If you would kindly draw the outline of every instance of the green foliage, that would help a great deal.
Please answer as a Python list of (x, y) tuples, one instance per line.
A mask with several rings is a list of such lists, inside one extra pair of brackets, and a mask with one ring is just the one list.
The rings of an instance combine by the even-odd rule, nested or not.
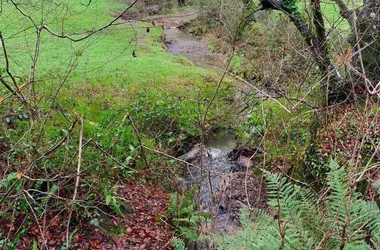
[(18, 231), (16, 235), (11, 239), (9, 239), (5, 237), (3, 239), (2, 235), (3, 236), (1, 232), (0, 233), (0, 247), (2, 247), (4, 249), (10, 250), (14, 250), (18, 249), (16, 247), (17, 244), (20, 240), (23, 234), (28, 231), (28, 228), (23, 228), (19, 231)]
[(259, 1), (251, 1), (249, 5), (246, 8), (244, 12), (243, 18), (238, 31), (240, 35), (243, 34), (244, 29), (248, 26), (251, 21), (253, 21), (253, 16), (255, 12), (259, 9)]
[(174, 249), (175, 250), (186, 250), (186, 247), (184, 242), (181, 238), (175, 237), (173, 237), (171, 243)]
[(166, 11), (171, 11), (175, 6), (177, 1), (175, 0), (166, 0), (164, 4), (164, 7)]
[(259, 77), (259, 76), (255, 70), (254, 66), (252, 64), (248, 59), (241, 55), (237, 55), (232, 59), (228, 70), (233, 73), (237, 75), (238, 75), (244, 79), (251, 80)]
[(114, 211), (116, 213), (120, 216), (123, 216), (123, 213), (121, 211), (120, 206), (121, 208), (121, 204), (118, 200), (116, 196), (114, 196), (113, 191), (114, 190), (108, 190), (104, 189), (104, 192), (106, 205), (109, 205)]
[[(262, 99), (254, 95), (246, 98), (245, 101), (250, 107), (245, 119), (237, 128), (237, 135), (240, 141), (245, 142), (248, 148), (254, 148), (263, 147), (261, 140), (264, 134), (266, 135), (264, 143), (268, 161), (273, 162), (276, 167), (280, 167), (276, 161), (280, 159), (283, 164), (290, 164), (298, 166), (300, 156), (304, 155), (308, 148), (310, 139), (309, 124), (311, 120), (310, 114), (307, 113), (307, 108), (298, 110), (290, 113), (273, 101), (269, 100), (259, 103)], [(280, 102), (286, 105), (285, 100), (279, 99)], [(299, 158), (296, 158), (294, 152), (297, 152)]]
[[(299, 6), (299, 1), (297, 0), (285, 0), (283, 1), (285, 10), (290, 17), (294, 20), (296, 25), (299, 25), (305, 21), (300, 11)], [(244, 12), (244, 15), (240, 26), (239, 27), (239, 34), (242, 34), (244, 30), (249, 24), (251, 22), (255, 20), (254, 18), (254, 14), (259, 10), (260, 6), (260, 1), (251, 1), (249, 5), (247, 7)]]
[(380, 182), (376, 181), (373, 181), (372, 183), (377, 190), (379, 193), (380, 191)]
[(37, 241), (33, 240), (35, 241), (33, 241), (32, 250), (38, 250), (38, 245)]
[[(73, 246), (72, 244), (73, 238), (77, 231), (77, 229), (73, 230), (70, 234), (68, 240), (68, 244), (70, 250)], [(65, 250), (69, 249), (67, 247), (66, 241), (65, 243), (61, 245), (60, 250)]]
[(380, 211), (375, 202), (362, 200), (359, 193), (351, 188), (346, 170), (338, 165), (335, 161), (331, 160), (330, 165), (330, 171), (328, 175), (328, 191), (319, 198), (310, 189), (296, 185), (277, 174), (266, 172), (265, 176), (270, 199), (269, 204), (273, 212), (278, 215), (275, 219), (263, 211), (243, 211), (241, 217), (243, 229), (234, 236), (223, 236), (218, 239), (220, 249), (277, 249), (281, 246), (285, 249), (338, 249), (342, 247), (346, 249), (367, 249), (371, 248), (378, 249), (380, 245)]
[(198, 237), (196, 230), (198, 223), (204, 220), (208, 216), (205, 214), (199, 214), (195, 213), (195, 209), (194, 196), (196, 192), (195, 187), (186, 193), (181, 195), (177, 193), (173, 193), (170, 198), (168, 210), (168, 214), (172, 219), (176, 226), (176, 233), (190, 242), (195, 241)]
[[(350, 188), (350, 181), (344, 169), (335, 162), (331, 160), (330, 165), (331, 172), (328, 175), (328, 183), (331, 191), (327, 199), (327, 205), (325, 209), (325, 213), (329, 212), (328, 222), (331, 226), (330, 228), (337, 237), (339, 241), (335, 242), (331, 240), (328, 245), (338, 246), (343, 236), (347, 238), (347, 242), (349, 246), (360, 246), (365, 247), (366, 243), (362, 241), (368, 236), (371, 242), (377, 250), (380, 246), (380, 223), (380, 211), (375, 202), (365, 201), (360, 199), (361, 195)], [(344, 235), (342, 236), (343, 231), (344, 229)]]
[(300, 1), (298, 0), (284, 0), (284, 6), (286, 11), (288, 11), (289, 15), (292, 19), (296, 20), (296, 26), (298, 23), (298, 25), (304, 22), (306, 22), (301, 14), (299, 6)]

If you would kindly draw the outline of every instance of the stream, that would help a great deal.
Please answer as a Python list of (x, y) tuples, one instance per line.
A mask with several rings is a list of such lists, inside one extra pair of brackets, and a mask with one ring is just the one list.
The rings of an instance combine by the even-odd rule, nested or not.
[[(231, 234), (240, 228), (239, 215), (240, 208), (266, 207), (266, 195), (262, 180), (253, 174), (252, 167), (257, 164), (251, 154), (239, 155), (235, 157), (230, 156), (237, 146), (233, 130), (221, 130), (211, 135), (204, 145), (197, 144), (187, 153), (180, 157), (182, 159), (192, 164), (192, 165), (201, 166), (197, 168), (189, 166), (185, 180), (188, 187), (196, 185), (199, 189), (199, 203), (201, 211), (208, 213), (214, 218), (211, 222), (201, 225), (208, 232), (217, 233), (221, 234), (226, 233)], [(184, 19), (170, 18), (160, 19), (165, 31), (165, 44), (168, 52), (174, 55), (184, 56), (190, 60), (196, 65), (207, 70), (221, 71), (223, 63), (221, 57), (209, 51), (207, 44), (203, 41), (187, 33), (180, 28), (180, 22)], [(193, 245), (188, 249), (208, 249), (205, 243), (199, 242)]]
[[(212, 134), (204, 145), (197, 144), (187, 153), (180, 157), (182, 159), (192, 164), (201, 167), (195, 168), (188, 165), (188, 173), (185, 178), (186, 182), (189, 187), (196, 185), (199, 189), (199, 203), (201, 211), (210, 214), (215, 220), (215, 225), (211, 222), (204, 226), (210, 232), (222, 234), (224, 233), (231, 234), (240, 228), (239, 213), (241, 208), (252, 208), (257, 207), (262, 208), (266, 208), (266, 195), (261, 179), (253, 174), (252, 168), (257, 162), (253, 159), (247, 156), (241, 155), (235, 158), (231, 156), (237, 146), (233, 131), (226, 130), (222, 130)], [(194, 249), (208, 249), (199, 247)]]
[(196, 18), (198, 13), (195, 11), (191, 11), (175, 15), (170, 15), (159, 17), (153, 17), (147, 20), (149, 21), (154, 20), (155, 24), (164, 27), (164, 42), (169, 53), (179, 56), (184, 56), (190, 60), (195, 65), (205, 69), (217, 71), (223, 70), (224, 63), (221, 56), (210, 51), (207, 44), (202, 40), (184, 31), (183, 23), (188, 22)]
[(207, 44), (190, 34), (177, 27), (166, 27), (165, 30), (165, 42), (168, 52), (174, 55), (181, 55), (186, 57), (192, 61), (196, 66), (210, 70), (220, 70), (222, 62), (219, 56), (209, 51)]

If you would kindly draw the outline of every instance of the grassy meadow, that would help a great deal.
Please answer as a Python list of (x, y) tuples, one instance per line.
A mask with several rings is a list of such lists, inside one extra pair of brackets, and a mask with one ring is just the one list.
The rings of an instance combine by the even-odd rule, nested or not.
[[(69, 117), (77, 113), (85, 116), (85, 121), (90, 124), (88, 131), (111, 117), (123, 117), (122, 113), (130, 112), (135, 116), (139, 124), (149, 132), (151, 127), (160, 131), (161, 122), (166, 123), (168, 118), (178, 133), (199, 134), (197, 120), (201, 114), (203, 106), (212, 95), (218, 79), (217, 75), (197, 67), (184, 57), (173, 56), (167, 53), (162, 42), (163, 31), (161, 27), (146, 23), (127, 23), (120, 19), (117, 24), (80, 42), (75, 42), (53, 36), (43, 30), (40, 43), (40, 52), (36, 67), (36, 90), (37, 98), (46, 109), (50, 109), (51, 96), (59, 90), (54, 109), (60, 107)], [(95, 0), (87, 7), (83, 1), (70, 0), (62, 2), (62, 6), (50, 4), (46, 1), (34, 1), (35, 7), (24, 8), (38, 25), (43, 24), (58, 33), (70, 34), (74, 38), (78, 38), (109, 23), (115, 14), (123, 10), (128, 5), (108, 0)], [(1, 18), (0, 28), (3, 32), (10, 61), (10, 70), (27, 82), (36, 42), (36, 34), (31, 22), (28, 18), (20, 14), (12, 4), (6, 1)], [(218, 116), (217, 111), (210, 110), (211, 120)], [(0, 86), (1, 96), (7, 95), (5, 88)], [(57, 115), (64, 121), (64, 116)], [(227, 92), (230, 86), (225, 86)]]

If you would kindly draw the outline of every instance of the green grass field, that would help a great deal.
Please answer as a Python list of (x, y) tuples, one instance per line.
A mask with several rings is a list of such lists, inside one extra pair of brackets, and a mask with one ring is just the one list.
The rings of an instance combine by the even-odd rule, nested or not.
[[(345, 19), (341, 17), (339, 8), (335, 3), (331, 1), (326, 1), (328, 2), (321, 2), (321, 9), (325, 19), (325, 24), (327, 29), (335, 28), (336, 30), (337, 28), (343, 31), (349, 31), (350, 27), (348, 23)], [(352, 9), (351, 7), (352, 5), (351, 1), (346, 1), (347, 3), (347, 8)], [(357, 7), (359, 7), (359, 2), (357, 1), (356, 0), (357, 4), (358, 2)]]
[[(65, 72), (73, 59), (78, 58), (78, 64), (74, 72), (77, 81), (89, 78), (99, 79), (113, 77), (119, 78), (127, 77), (130, 82), (140, 81), (150, 79), (147, 81), (164, 80), (171, 78), (188, 78), (196, 73), (205, 73), (194, 67), (188, 67), (189, 63), (182, 59), (167, 54), (161, 42), (162, 31), (161, 27), (154, 27), (150, 24), (134, 24), (132, 28), (129, 24), (119, 24), (91, 37), (90, 39), (77, 43), (55, 37), (44, 31), (41, 41), (41, 46), (37, 69), (40, 78), (46, 75)], [(11, 62), (11, 69), (19, 75), (28, 74), (35, 41), (35, 33), (28, 19), (15, 12), (15, 8), (8, 3), (4, 8), (6, 12), (1, 15), (1, 29), (7, 39), (7, 47)], [(95, 1), (88, 8), (79, 2), (70, 0), (70, 9), (69, 16), (64, 22), (64, 34), (80, 33), (98, 28), (110, 22), (113, 18), (110, 14), (110, 9), (120, 12), (125, 5), (102, 0)], [(56, 10), (58, 14), (48, 18), (44, 23), (59, 33), (61, 30), (62, 20), (64, 16), (63, 10)], [(39, 12), (32, 16), (37, 20), (41, 17)], [(28, 26), (29, 29), (18, 34), (16, 33)], [(132, 57), (132, 50), (136, 51), (137, 58)], [(146, 27), (150, 27), (150, 32), (146, 33)], [(73, 36), (77, 38), (81, 35)]]
[[(41, 39), (40, 53), (36, 68), (37, 78), (36, 91), (39, 99), (48, 109), (47, 98), (59, 88), (60, 83), (72, 66), (74, 67), (58, 95), (58, 103), (64, 107), (68, 115), (75, 113), (85, 115), (85, 120), (93, 124), (99, 124), (113, 112), (118, 112), (123, 109), (136, 115), (139, 122), (148, 127), (159, 121), (158, 116), (175, 120), (180, 130), (192, 134), (198, 134), (196, 120), (202, 109), (197, 106), (207, 103), (216, 87), (216, 75), (193, 65), (187, 58), (169, 55), (161, 41), (163, 29), (149, 23), (125, 24), (121, 19), (118, 24), (81, 42), (73, 42), (67, 39), (58, 38), (43, 31)], [(105, 25), (113, 19), (111, 14), (122, 11), (127, 5), (106, 0), (93, 1), (89, 7), (83, 5), (84, 1), (68, 0), (57, 6), (51, 1), (32, 1), (36, 6), (19, 6), (39, 24), (47, 25), (57, 33), (71, 34), (77, 39), (90, 30), (96, 29)], [(27, 81), (36, 41), (36, 33), (29, 19), (20, 14), (10, 2), (4, 2), (0, 26), (5, 38), (12, 72)], [(0, 86), (0, 96), (7, 95), (5, 88)], [(218, 116), (216, 111), (209, 114)], [(5, 61), (0, 61), (0, 68)]]

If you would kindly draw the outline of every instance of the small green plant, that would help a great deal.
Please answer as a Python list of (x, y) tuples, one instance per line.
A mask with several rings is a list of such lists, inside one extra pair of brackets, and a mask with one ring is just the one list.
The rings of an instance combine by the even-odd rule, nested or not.
[(198, 239), (198, 234), (196, 233), (196, 229), (199, 223), (204, 220), (208, 216), (205, 214), (198, 214), (195, 212), (196, 206), (194, 200), (194, 196), (196, 191), (195, 187), (186, 193), (181, 195), (177, 193), (173, 193), (170, 198), (168, 210), (168, 214), (172, 219), (175, 225), (176, 229), (176, 233), (186, 240), (190, 242), (194, 241)]
[(185, 250), (186, 248), (185, 243), (182, 239), (177, 237), (173, 237), (171, 243), (174, 249), (177, 250)]
[(17, 244), (20, 240), (23, 234), (29, 229), (26, 228), (24, 228), (18, 232), (13, 238), (14, 239), (8, 239), (7, 237), (3, 238), (2, 236), (3, 236), (1, 232), (0, 233), (0, 247), (3, 249), (12, 250), (16, 250), (17, 248)]
[[(67, 249), (66, 241), (62, 246), (61, 244), (60, 250), (67, 250), (69, 248), (70, 250), (73, 246), (72, 245), (73, 238), (75, 234), (77, 231), (77, 229), (74, 230), (74, 231), (70, 233), (68, 240), (68, 246), (69, 246)], [(33, 242), (33, 246), (34, 248), (34, 244)]]

